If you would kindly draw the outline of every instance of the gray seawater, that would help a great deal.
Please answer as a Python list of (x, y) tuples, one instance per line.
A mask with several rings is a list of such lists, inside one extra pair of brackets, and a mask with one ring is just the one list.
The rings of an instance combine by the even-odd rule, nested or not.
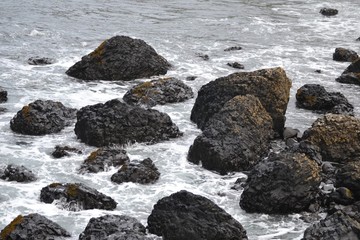
[[(330, 91), (341, 91), (355, 107), (355, 114), (360, 115), (360, 87), (340, 84), (334, 80), (349, 64), (332, 61), (332, 54), (336, 47), (351, 48), (359, 53), (360, 43), (354, 40), (360, 36), (360, 0), (329, 1), (313, 0), (187, 0), (183, 1), (167, 0), (116, 0), (100, 1), (96, 0), (44, 1), (0, 0), (0, 85), (8, 91), (9, 101), (1, 105), (9, 110), (0, 116), (0, 164), (21, 164), (33, 170), (40, 179), (34, 183), (26, 184), (0, 181), (0, 230), (18, 215), (37, 212), (60, 224), (73, 234), (72, 239), (77, 239), (91, 217), (101, 216), (107, 213), (126, 214), (137, 218), (145, 225), (154, 204), (161, 198), (179, 190), (184, 189), (211, 199), (243, 224), (248, 233), (249, 239), (300, 239), (308, 224), (302, 221), (299, 214), (280, 216), (261, 214), (248, 214), (239, 207), (240, 192), (230, 189), (237, 178), (244, 175), (240, 173), (223, 176), (204, 170), (199, 166), (188, 163), (186, 157), (189, 146), (200, 132), (189, 119), (194, 100), (155, 108), (168, 114), (184, 133), (182, 138), (149, 146), (140, 143), (126, 148), (131, 159), (152, 158), (162, 174), (157, 184), (144, 186), (131, 183), (117, 185), (111, 183), (110, 177), (117, 169), (111, 169), (105, 173), (78, 175), (77, 170), (81, 163), (94, 148), (87, 146), (76, 139), (72, 125), (58, 134), (37, 137), (20, 135), (12, 132), (9, 127), (10, 120), (23, 106), (37, 99), (48, 99), (60, 101), (66, 106), (80, 108), (84, 106), (121, 97), (134, 83), (107, 82), (103, 81), (83, 82), (66, 76), (64, 72), (84, 55), (90, 52), (104, 40), (115, 35), (125, 35), (145, 40), (175, 66), (167, 75), (183, 79), (190, 75), (199, 76), (196, 80), (188, 83), (196, 93), (204, 83), (237, 71), (225, 65), (229, 62), (238, 61), (245, 65), (245, 71), (278, 66), (283, 67), (293, 82), (287, 114), (287, 125), (305, 131), (319, 115), (295, 107), (295, 94), (297, 89), (307, 83), (320, 83)], [(115, 211), (92, 210), (73, 212), (60, 209), (54, 204), (43, 204), (38, 200), (41, 188), (53, 182), (82, 182), (114, 198), (119, 204)], [(80, 148), (84, 154), (61, 159), (54, 159), (49, 155), (58, 144)], [(56, 63), (48, 66), (31, 66), (27, 64), (27, 58), (37, 56), (56, 58)], [(336, 17), (325, 17), (319, 14), (321, 7), (332, 7), (340, 10)], [(224, 52), (224, 48), (242, 45), (242, 51)], [(200, 53), (210, 55), (209, 62), (196, 56)], [(322, 70), (321, 74), (315, 73), (316, 68)]]

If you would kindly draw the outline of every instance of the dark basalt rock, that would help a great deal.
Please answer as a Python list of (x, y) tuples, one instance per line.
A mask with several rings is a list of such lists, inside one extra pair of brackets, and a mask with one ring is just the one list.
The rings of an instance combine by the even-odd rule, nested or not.
[(312, 110), (314, 110), (319, 113), (324, 113), (345, 114), (354, 115), (353, 105), (349, 103), (345, 96), (339, 92), (327, 92), (324, 87), (318, 84), (306, 84), (298, 89), (296, 95), (297, 102), (296, 103), (297, 107)]
[(288, 104), (291, 82), (287, 77), (285, 71), (281, 68), (272, 68), (270, 69), (264, 69), (251, 72), (240, 72), (234, 73), (228, 76), (219, 78), (201, 87), (197, 98), (191, 113), (191, 120), (197, 124), (199, 128), (204, 129), (206, 123), (215, 113), (219, 112), (226, 102), (238, 95), (243, 95), (250, 94), (256, 96), (273, 119), (274, 130), (280, 135), (282, 134), (284, 126), (286, 109)]
[(112, 181), (116, 183), (131, 182), (144, 184), (153, 183), (160, 178), (160, 173), (150, 158), (147, 158), (139, 162), (134, 161), (130, 163), (126, 162), (118, 171), (118, 172), (113, 175), (112, 174), (111, 181)]
[(227, 63), (228, 66), (238, 69), (244, 69), (245, 68), (244, 65), (241, 64), (237, 62), (232, 62), (234, 63)]
[(95, 189), (88, 187), (83, 184), (79, 183), (69, 183), (65, 184), (57, 183), (53, 183), (41, 189), (40, 200), (45, 203), (51, 203), (56, 200), (60, 200), (62, 207), (68, 210), (73, 211), (92, 209), (97, 209), (112, 210), (116, 208), (117, 203), (110, 197), (103, 194), (99, 192)]
[(232, 46), (234, 47), (230, 47), (223, 50), (226, 51), (233, 51), (240, 50), (243, 48), (239, 46)]
[(104, 147), (97, 149), (98, 150), (92, 152), (82, 164), (79, 170), (80, 173), (90, 172), (95, 173), (102, 171), (106, 171), (109, 167), (114, 166), (112, 167), (117, 167), (129, 162), (130, 160), (125, 150), (121, 148), (117, 147), (107, 146), (108, 147)]
[(336, 187), (345, 187), (349, 189), (353, 194), (353, 196), (356, 200), (360, 200), (360, 162), (358, 159), (357, 161), (351, 162), (346, 164), (337, 171), (336, 176)]
[(168, 115), (152, 109), (145, 109), (135, 106), (131, 106), (116, 99), (108, 101), (104, 104), (98, 104), (84, 107), (77, 112), (77, 122), (75, 126), (75, 132), (78, 138), (90, 145), (99, 147), (108, 145), (113, 143), (123, 145), (136, 142), (144, 142), (153, 143), (178, 137), (182, 135), (177, 126), (173, 123)]
[(341, 48), (337, 48), (336, 47), (335, 52), (333, 55), (333, 60), (337, 61), (348, 62), (352, 62), (356, 60), (359, 56), (358, 55), (355, 51), (349, 49)]
[(7, 91), (0, 87), (0, 103), (5, 102), (8, 100), (7, 95), (8, 94)]
[(34, 173), (28, 169), (23, 166), (19, 166), (11, 164), (4, 169), (0, 169), (0, 178), (4, 180), (10, 181), (23, 182), (31, 182), (36, 180), (36, 177)]
[(66, 74), (70, 76), (84, 80), (122, 80), (126, 81), (141, 78), (148, 78), (155, 75), (164, 75), (171, 66), (162, 56), (158, 55), (154, 49), (142, 40), (138, 39), (134, 39), (124, 36), (115, 36), (105, 41), (89, 54), (82, 57), (81, 61), (78, 62), (67, 70)]
[(327, 161), (343, 163), (351, 161), (360, 157), (360, 119), (348, 115), (330, 114), (326, 114), (326, 115), (318, 119), (313, 123), (311, 128), (308, 129), (304, 132), (302, 140), (307, 142), (312, 145), (317, 146), (320, 150), (323, 159)]
[(35, 56), (37, 57), (32, 57), (28, 59), (28, 64), (33, 65), (47, 65), (52, 64), (56, 61), (54, 59), (50, 58)]
[(250, 170), (262, 157), (266, 156), (270, 148), (270, 140), (273, 136), (272, 123), (272, 118), (266, 111), (260, 102), (258, 98), (250, 94), (245, 96), (237, 96), (227, 102), (219, 112), (214, 115), (207, 123), (202, 134), (196, 138), (188, 153), (188, 160), (197, 164), (201, 162), (204, 168), (217, 171), (221, 174), (225, 174), (231, 171), (239, 171)]
[(151, 214), (148, 218), (148, 228), (149, 232), (163, 237), (164, 240), (186, 240), (190, 239), (203, 240), (216, 240), (220, 239), (225, 240), (240, 240), (247, 239), (246, 232), (240, 223), (233, 218), (221, 208), (207, 198), (182, 190), (167, 197), (162, 198), (155, 204)]
[(67, 146), (55, 146), (55, 151), (51, 153), (54, 158), (61, 158), (66, 156), (70, 156), (69, 152), (80, 154), (82, 154), (82, 151), (76, 148), (74, 148)]
[(132, 88), (124, 94), (123, 100), (127, 103), (133, 105), (144, 105), (148, 107), (152, 107), (158, 104), (163, 105), (167, 103), (173, 103), (182, 102), (191, 98), (194, 96), (192, 89), (181, 81), (175, 78), (163, 78), (139, 84)]
[(335, 80), (341, 83), (353, 84), (360, 85), (360, 58), (358, 58), (358, 59), (351, 63), (344, 71), (341, 76)]
[(325, 16), (333, 16), (338, 14), (338, 10), (337, 9), (327, 8), (322, 8), (320, 11), (321, 14)]
[(148, 239), (146, 236), (146, 228), (136, 219), (128, 216), (122, 215), (106, 215), (96, 218), (91, 218), (84, 231), (79, 235), (79, 240), (100, 240), (104, 239), (129, 240), (139, 240)]
[(305, 154), (295, 153), (288, 153), (282, 152), (278, 154), (271, 153), (268, 160), (260, 162), (249, 174), (244, 190), (241, 196), (240, 207), (249, 212), (255, 212), (271, 214), (286, 214), (299, 212), (307, 210), (315, 198), (319, 191), (319, 185), (321, 181), (320, 173), (320, 169), (316, 162), (308, 158)]
[(59, 132), (64, 128), (72, 123), (76, 115), (76, 109), (69, 108), (65, 107), (62, 103), (49, 100), (44, 101), (42, 100), (37, 100), (28, 105), (23, 107), (13, 118), (10, 123), (10, 126), (13, 131), (18, 133), (30, 135), (42, 135)]
[(34, 213), (24, 216), (20, 215), (17, 217), (8, 225), (1, 231), (0, 235), (0, 239), (5, 240), (44, 240), (44, 239), (48, 240), (52, 239), (54, 240), (58, 239), (59, 240), (65, 237), (71, 237), (70, 233), (68, 232), (56, 223), (39, 214)]

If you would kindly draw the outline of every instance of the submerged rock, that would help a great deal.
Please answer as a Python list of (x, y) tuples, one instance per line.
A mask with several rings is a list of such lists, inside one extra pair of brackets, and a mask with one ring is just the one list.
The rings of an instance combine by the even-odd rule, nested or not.
[(335, 49), (335, 53), (333, 55), (333, 60), (337, 61), (348, 62), (352, 62), (359, 58), (358, 54), (354, 51), (349, 49), (342, 48), (340, 47)]
[(84, 142), (90, 145), (99, 147), (108, 145), (113, 143), (123, 145), (136, 142), (144, 142), (153, 143), (178, 137), (182, 135), (177, 126), (173, 123), (168, 115), (152, 109), (145, 109), (135, 106), (131, 106), (116, 99), (108, 101), (104, 104), (100, 103), (95, 105), (87, 106), (80, 109), (77, 114), (77, 122), (75, 126), (75, 134)]
[(8, 100), (7, 95), (8, 94), (7, 91), (0, 87), (0, 103), (5, 102)]
[(28, 105), (23, 107), (13, 118), (10, 122), (10, 126), (13, 131), (19, 133), (30, 135), (43, 135), (52, 133), (56, 133), (60, 131), (72, 123), (76, 115), (76, 109), (69, 108), (65, 107), (62, 103), (49, 100), (44, 101), (42, 100), (37, 100)]
[(161, 78), (159, 79), (150, 81), (139, 84), (132, 88), (124, 94), (123, 100), (127, 103), (133, 105), (144, 105), (148, 107), (152, 107), (158, 104), (163, 105), (167, 103), (173, 103), (182, 102), (191, 98), (194, 96), (192, 89), (181, 81), (175, 78)]
[(327, 8), (322, 8), (320, 11), (321, 14), (325, 16), (333, 16), (338, 14), (338, 10), (337, 9)]
[(67, 146), (55, 146), (55, 151), (51, 153), (54, 158), (61, 158), (66, 156), (70, 156), (69, 152), (80, 154), (82, 154), (82, 151), (76, 148), (71, 147)]
[(23, 182), (31, 182), (36, 180), (36, 177), (34, 173), (32, 173), (32, 171), (28, 169), (23, 166), (19, 166), (11, 164), (4, 169), (0, 169), (0, 178), (4, 180), (10, 181)]
[(240, 46), (235, 46), (231, 47), (224, 49), (224, 51), (233, 51), (240, 50), (243, 48)]
[(54, 59), (50, 58), (35, 56), (37, 57), (32, 57), (28, 59), (28, 64), (33, 65), (47, 65), (52, 64), (56, 61)]
[(155, 75), (164, 75), (171, 66), (166, 59), (156, 53), (154, 49), (142, 40), (138, 39), (133, 39), (126, 36), (116, 36), (104, 41), (94, 51), (87, 55), (82, 57), (81, 61), (76, 63), (66, 71), (66, 74), (73, 77), (85, 80), (122, 80), (126, 81), (141, 78), (148, 78)]
[(33, 213), (25, 216), (20, 215), (17, 217), (8, 225), (1, 231), (0, 235), (0, 239), (5, 240), (44, 240), (44, 239), (48, 240), (52, 239), (54, 240), (58, 239), (59, 240), (64, 238), (62, 237), (71, 237), (70, 233), (56, 223), (37, 213)]
[(238, 69), (244, 69), (245, 68), (243, 64), (241, 64), (238, 62), (233, 62), (231, 63), (227, 63), (228, 66)]
[(341, 76), (335, 80), (341, 83), (353, 84), (360, 85), (360, 58), (358, 58), (358, 59), (351, 63), (344, 71)]
[(221, 208), (207, 198), (182, 190), (167, 197), (162, 198), (155, 204), (151, 214), (148, 218), (148, 228), (149, 232), (163, 237), (164, 240), (183, 240), (187, 239), (206, 240), (216, 240), (220, 239), (225, 240), (243, 240), (247, 239), (246, 231), (245, 230), (240, 223), (233, 218)]

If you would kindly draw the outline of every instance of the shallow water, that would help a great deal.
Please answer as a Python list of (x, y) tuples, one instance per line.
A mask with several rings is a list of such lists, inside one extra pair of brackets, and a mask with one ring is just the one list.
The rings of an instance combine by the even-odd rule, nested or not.
[[(360, 115), (360, 87), (338, 83), (334, 81), (349, 64), (332, 61), (332, 54), (337, 46), (360, 51), (360, 43), (354, 40), (360, 36), (360, 17), (356, 9), (360, 9), (360, 2), (356, 0), (339, 1), (329, 0), (326, 4), (319, 0), (229, 0), (217, 1), (213, 0), (157, 1), (129, 0), (100, 2), (95, 0), (61, 1), (36, 1), (2, 0), (0, 4), (0, 85), (8, 91), (9, 100), (0, 106), (9, 110), (0, 116), (0, 164), (21, 164), (32, 170), (40, 178), (36, 182), (28, 184), (0, 181), (0, 230), (19, 214), (39, 213), (58, 223), (72, 233), (72, 239), (77, 239), (91, 217), (100, 216), (107, 213), (126, 214), (137, 218), (146, 225), (147, 218), (157, 200), (178, 190), (184, 189), (211, 199), (242, 223), (248, 233), (249, 239), (300, 239), (308, 224), (299, 219), (300, 215), (274, 216), (263, 214), (248, 214), (239, 207), (240, 192), (230, 189), (237, 178), (244, 175), (240, 173), (223, 176), (207, 171), (186, 161), (187, 150), (200, 131), (189, 119), (194, 99), (181, 103), (155, 107), (161, 111), (168, 113), (184, 134), (181, 138), (153, 145), (137, 144), (126, 148), (131, 159), (142, 159), (151, 156), (161, 173), (158, 183), (144, 186), (132, 183), (116, 185), (109, 180), (115, 169), (103, 173), (79, 175), (77, 171), (81, 163), (93, 149), (77, 140), (73, 130), (74, 125), (68, 127), (60, 133), (37, 137), (20, 135), (12, 132), (9, 127), (10, 120), (23, 106), (39, 98), (60, 101), (66, 106), (78, 108), (120, 97), (135, 83), (121, 83), (101, 81), (83, 82), (66, 76), (65, 71), (83, 56), (97, 47), (103, 40), (116, 35), (125, 35), (145, 40), (174, 65), (173, 69), (166, 74), (183, 80), (190, 75), (198, 76), (197, 80), (186, 82), (196, 92), (205, 83), (238, 70), (225, 66), (227, 62), (237, 61), (245, 65), (245, 72), (262, 68), (282, 66), (293, 81), (286, 125), (304, 130), (320, 115), (295, 107), (295, 94), (297, 89), (306, 83), (320, 83), (329, 91), (341, 91), (355, 107), (355, 114)], [(39, 201), (40, 189), (53, 182), (82, 182), (114, 198), (119, 204), (115, 211), (92, 210), (73, 212), (59, 209), (53, 204), (44, 204)], [(71, 145), (82, 150), (83, 154), (54, 160), (50, 155), (55, 145)], [(27, 64), (27, 58), (37, 56), (56, 58), (56, 63), (48, 66), (31, 66)], [(332, 7), (340, 10), (336, 17), (325, 17), (319, 14), (321, 7)], [(227, 52), (222, 51), (230, 46), (242, 46), (244, 50)], [(210, 55), (209, 62), (197, 57), (198, 53)], [(315, 73), (316, 68), (322, 70), (321, 74)]]

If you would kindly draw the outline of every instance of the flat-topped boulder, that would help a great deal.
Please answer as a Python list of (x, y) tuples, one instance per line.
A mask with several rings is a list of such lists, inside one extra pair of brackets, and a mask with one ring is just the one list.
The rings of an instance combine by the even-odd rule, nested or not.
[(351, 63), (344, 71), (341, 75), (340, 77), (336, 78), (336, 82), (337, 81), (341, 83), (353, 84), (360, 85), (360, 58), (358, 58), (358, 59)]
[(76, 63), (66, 71), (66, 74), (73, 77), (84, 80), (122, 80), (126, 81), (141, 78), (148, 78), (157, 75), (164, 75), (171, 66), (166, 59), (159, 55), (152, 47), (142, 40), (138, 39), (134, 39), (126, 36), (114, 36), (100, 44), (94, 51), (87, 55), (82, 57), (81, 61)]
[(87, 144), (99, 147), (114, 144), (118, 144), (123, 145), (131, 143), (140, 142), (154, 143), (178, 137), (182, 135), (177, 126), (172, 121), (170, 117), (166, 114), (153, 109), (145, 109), (138, 106), (131, 106), (116, 99), (108, 101), (104, 104), (100, 103), (95, 105), (87, 106), (80, 109), (77, 114), (77, 121), (75, 127), (75, 133), (79, 139)]
[(13, 165), (15, 164), (10, 164), (3, 169), (0, 168), (0, 179), (6, 180), (7, 181), (26, 182), (31, 182), (36, 180), (36, 177), (34, 173), (30, 170), (23, 166)]
[(50, 100), (37, 100), (25, 106), (14, 116), (10, 122), (10, 128), (15, 132), (23, 134), (32, 135), (42, 135), (60, 132), (63, 129), (73, 123), (76, 116), (76, 109), (65, 107), (61, 102), (57, 102)]
[(352, 62), (359, 58), (358, 54), (354, 51), (352, 50), (339, 47), (340, 48), (336, 48), (334, 53), (333, 54), (333, 60), (337, 61), (346, 62)]

